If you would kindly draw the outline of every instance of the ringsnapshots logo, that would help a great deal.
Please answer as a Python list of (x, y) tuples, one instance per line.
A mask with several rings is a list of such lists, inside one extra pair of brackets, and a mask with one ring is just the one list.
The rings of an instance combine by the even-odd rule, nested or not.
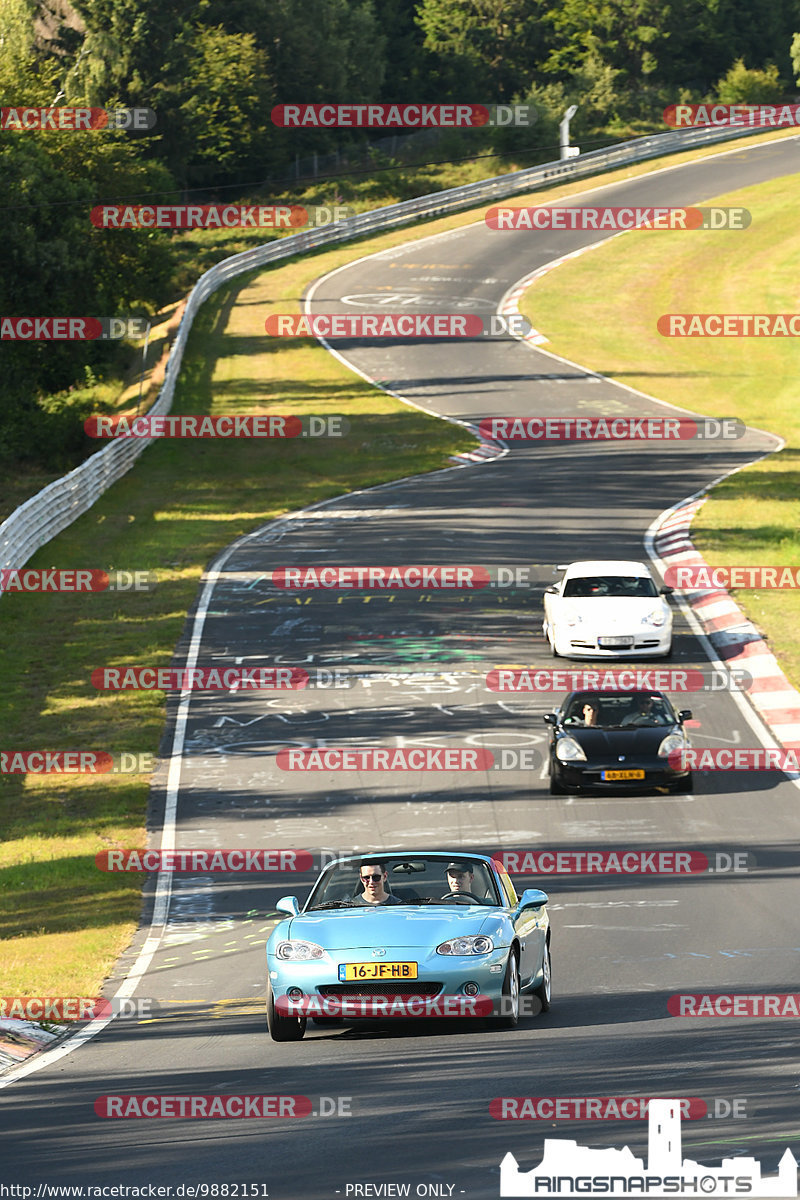
[(157, 118), (155, 112), (148, 108), (125, 108), (117, 109), (58, 107), (41, 108), (23, 107), (2, 107), (0, 111), (0, 130), (5, 131), (13, 130), (22, 132), (37, 131), (73, 132), (106, 130), (110, 131), (119, 130), (131, 132), (142, 132), (154, 128)]
[(272, 314), (265, 319), (265, 330), (268, 335), (276, 337), (312, 337), (330, 339), (431, 339), (446, 340), (496, 338), (523, 338), (531, 332), (530, 322), (520, 314), (505, 316), (498, 314), (483, 316), (472, 314), (408, 313), (384, 313), (362, 314)]
[(0, 340), (29, 341), (72, 341), (138, 339), (146, 336), (149, 324), (146, 318), (98, 317), (15, 317), (5, 316), (0, 318)]
[(746, 314), (719, 313), (715, 314), (699, 313), (670, 314), (661, 315), (657, 321), (657, 331), (664, 337), (755, 338), (800, 337), (800, 313)]
[(150, 592), (155, 590), (158, 580), (155, 572), (142, 570), (66, 569), (53, 568), (40, 570), (11, 568), (1, 568), (0, 573), (0, 593), (26, 592), (31, 593), (99, 593), (107, 591), (120, 592)]
[(535, 1197), (539, 1200), (564, 1200), (592, 1195), (611, 1197), (634, 1195), (661, 1198), (679, 1196), (741, 1196), (770, 1198), (797, 1197), (797, 1160), (788, 1148), (781, 1157), (776, 1175), (765, 1176), (759, 1161), (751, 1157), (724, 1158), (720, 1167), (707, 1167), (682, 1156), (681, 1122), (683, 1101), (678, 1098), (652, 1098), (648, 1110), (648, 1163), (634, 1155), (627, 1146), (622, 1149), (596, 1149), (580, 1146), (573, 1140), (545, 1138), (542, 1159), (538, 1167), (522, 1172), (514, 1155), (507, 1152), (500, 1165), (500, 1197)]
[(736, 440), (744, 436), (747, 427), (735, 418), (685, 417), (570, 417), (489, 417), (481, 419), (478, 427), (482, 436), (491, 439), (540, 442), (559, 441), (600, 441), (623, 442), (634, 441), (677, 442), (689, 440)]
[(289, 415), (266, 414), (218, 416), (184, 415), (133, 416), (125, 414), (117, 416), (90, 416), (84, 423), (84, 431), (89, 437), (102, 438), (231, 439), (284, 439), (329, 437), (340, 438), (348, 435), (351, 425), (345, 417), (337, 415), (320, 416), (308, 415), (301, 417)]
[(486, 211), (484, 221), (489, 229), (501, 231), (529, 230), (534, 231), (568, 230), (589, 231), (623, 231), (636, 229), (670, 231), (679, 230), (745, 230), (751, 225), (752, 217), (748, 210), (740, 207), (591, 207), (565, 207), (542, 205), (523, 207), (494, 206)]
[(800, 105), (757, 105), (741, 104), (672, 104), (663, 109), (663, 118), (666, 124), (674, 128), (727, 127), (773, 128), (800, 124)]
[(486, 688), (493, 692), (506, 692), (559, 693), (581, 691), (635, 691), (692, 692), (749, 691), (754, 680), (746, 670), (737, 668), (703, 670), (695, 668), (626, 668), (618, 669), (530, 668), (495, 668), (486, 674)]
[(350, 206), (260, 205), (209, 204), (149, 205), (104, 204), (93, 207), (90, 214), (91, 223), (99, 229), (155, 229), (170, 230), (246, 228), (289, 230), (297, 231), (304, 228), (321, 228), (346, 220), (355, 213)]
[(529, 104), (423, 103), (306, 103), (302, 104), (280, 104), (272, 108), (271, 119), (276, 127), (288, 129), (343, 128), (392, 129), (472, 128), (516, 126), (529, 127), (535, 123), (538, 115), (536, 108)]

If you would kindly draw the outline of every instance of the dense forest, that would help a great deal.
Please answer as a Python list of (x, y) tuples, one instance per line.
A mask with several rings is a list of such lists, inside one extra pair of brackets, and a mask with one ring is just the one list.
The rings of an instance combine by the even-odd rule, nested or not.
[[(557, 122), (567, 104), (579, 104), (572, 134), (585, 148), (664, 127), (660, 114), (667, 104), (708, 99), (757, 102), (793, 98), (800, 65), (800, 0), (546, 0), (191, 0), (3, 0), (0, 10), (0, 93), (2, 107), (45, 106), (145, 107), (155, 111), (158, 123), (147, 133), (0, 131), (2, 207), (7, 224), (0, 248), (2, 316), (132, 315), (152, 312), (173, 297), (176, 282), (172, 237), (166, 231), (120, 230), (111, 236), (88, 221), (92, 205), (121, 199), (175, 201), (269, 197), (286, 186), (298, 156), (325, 155), (369, 131), (278, 129), (269, 118), (273, 104), (330, 101), (528, 102), (541, 114), (534, 129), (485, 133), (481, 145), (512, 156), (522, 166), (557, 157)], [(70, 400), (70, 390), (101, 373), (117, 350), (112, 343), (3, 342), (0, 381), (0, 460), (62, 468), (85, 453), (80, 414)], [(460, 156), (451, 138), (436, 155)]]

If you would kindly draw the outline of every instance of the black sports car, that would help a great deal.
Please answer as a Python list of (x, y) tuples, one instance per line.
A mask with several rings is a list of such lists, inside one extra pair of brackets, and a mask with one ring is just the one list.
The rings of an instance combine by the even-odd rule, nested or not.
[(653, 788), (665, 788), (672, 792), (689, 792), (692, 788), (692, 773), (670, 765), (669, 756), (690, 744), (682, 723), (693, 715), (690, 710), (676, 711), (665, 695), (658, 691), (580, 691), (570, 693), (556, 712), (545, 714), (544, 720), (550, 727), (549, 762), (551, 795), (586, 790), (623, 790), (640, 792)]

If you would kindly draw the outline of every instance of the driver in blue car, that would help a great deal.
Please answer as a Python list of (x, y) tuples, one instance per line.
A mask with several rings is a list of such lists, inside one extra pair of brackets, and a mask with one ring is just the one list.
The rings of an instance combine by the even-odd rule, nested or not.
[(474, 875), (472, 863), (465, 861), (455, 861), (448, 864), (446, 872), (449, 894), (473, 893)]
[(363, 890), (362, 895), (356, 899), (356, 903), (374, 905), (396, 905), (402, 902), (385, 890), (388, 877), (385, 864), (379, 861), (365, 861), (360, 864), (359, 872)]

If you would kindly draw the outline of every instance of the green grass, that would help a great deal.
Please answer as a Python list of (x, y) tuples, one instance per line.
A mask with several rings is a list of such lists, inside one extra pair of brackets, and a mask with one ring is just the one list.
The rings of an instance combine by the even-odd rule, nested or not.
[[(793, 338), (668, 338), (656, 332), (657, 317), (667, 313), (758, 313), (798, 311), (800, 267), (800, 232), (796, 223), (797, 186), (793, 175), (715, 198), (714, 205), (744, 205), (754, 218), (748, 231), (633, 232), (558, 267), (531, 288), (521, 308), (537, 329), (551, 339), (547, 349), (655, 397), (709, 415), (736, 418), (784, 437), (786, 448), (721, 483), (693, 521), (693, 540), (711, 564), (796, 565), (800, 560), (800, 407), (798, 395), (800, 348)], [(736, 600), (767, 638), (793, 683), (800, 686), (800, 602), (797, 591), (745, 591), (736, 592)]]
[[(0, 726), (5, 731), (1, 749), (88, 749), (156, 753), (164, 726), (164, 696), (153, 692), (98, 693), (89, 684), (93, 667), (168, 664), (207, 563), (235, 538), (286, 512), (328, 497), (446, 465), (448, 455), (475, 444), (461, 430), (398, 403), (353, 375), (313, 341), (266, 342), (262, 324), (269, 311), (294, 311), (305, 286), (316, 277), (359, 256), (482, 219), (482, 208), (312, 255), (239, 279), (207, 301), (192, 330), (173, 409), (177, 413), (344, 413), (351, 423), (351, 436), (341, 442), (164, 441), (147, 448), (132, 471), (105, 494), (90, 511), (34, 557), (28, 566), (155, 569), (160, 582), (154, 593), (44, 596), (9, 594), (0, 599)], [(0, 776), (0, 918), (6, 994), (94, 994), (137, 927), (141, 878), (103, 874), (93, 864), (97, 851), (142, 846), (148, 776), (28, 776)], [(187, 252), (187, 276), (263, 237), (238, 231), (189, 235), (203, 263)], [(590, 189), (592, 182), (580, 181), (547, 190), (550, 199)], [(630, 178), (659, 166), (652, 162), (622, 169), (607, 178)], [(21, 491), (19, 479), (0, 492), (0, 506)], [(118, 403), (127, 408), (138, 389), (133, 383)], [(536, 200), (540, 192), (513, 202)]]

